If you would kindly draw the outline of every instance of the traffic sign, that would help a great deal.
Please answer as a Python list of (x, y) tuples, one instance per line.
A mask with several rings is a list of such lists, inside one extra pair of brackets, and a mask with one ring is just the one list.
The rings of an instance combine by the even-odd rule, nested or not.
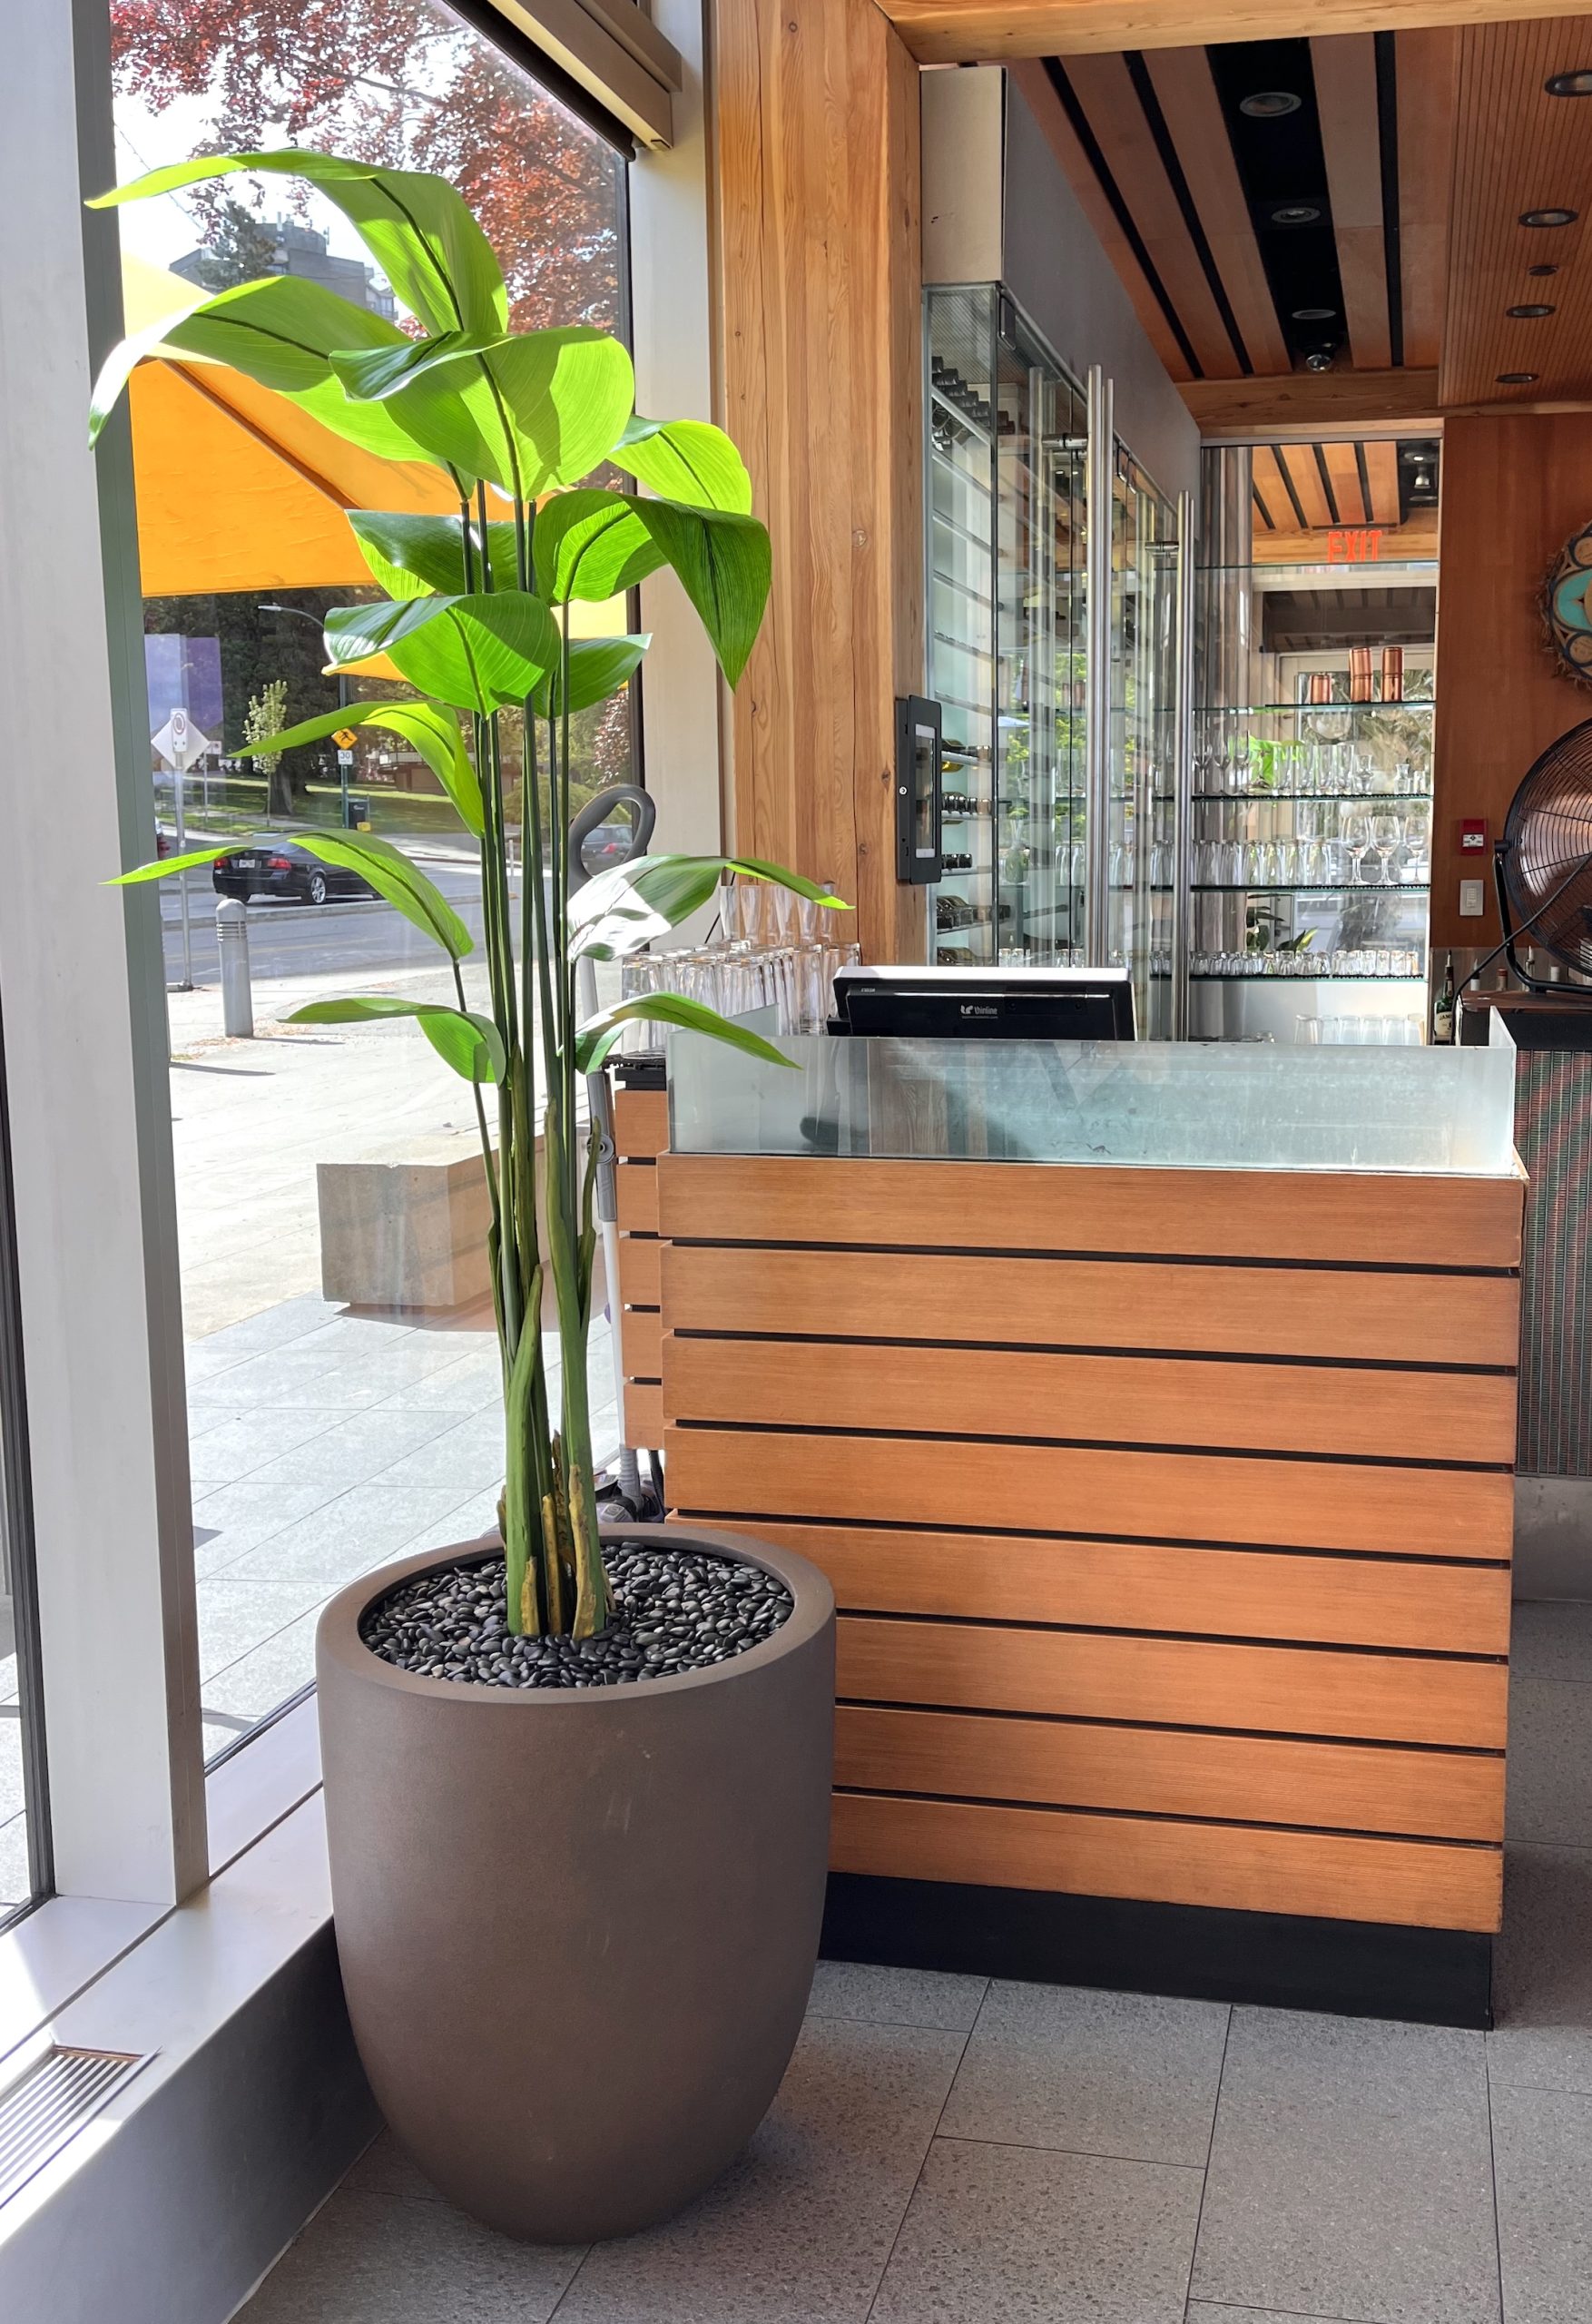
[(339, 766), (346, 767), (353, 765), (355, 754), (351, 748), (339, 747), (337, 755)]
[(178, 705), (172, 709), (167, 721), (151, 738), (152, 746), (158, 754), (175, 769), (184, 772), (198, 760), (214, 749), (214, 743), (193, 724), (186, 710)]
[(355, 731), (347, 727), (336, 731), (333, 736), (334, 743), (340, 753), (348, 753), (353, 750), (357, 738)]

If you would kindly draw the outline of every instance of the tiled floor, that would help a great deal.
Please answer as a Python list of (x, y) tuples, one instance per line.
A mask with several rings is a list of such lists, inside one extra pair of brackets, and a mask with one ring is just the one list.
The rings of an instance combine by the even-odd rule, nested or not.
[(1518, 1777), (1510, 1801), (1525, 1829), (1509, 1852), (1496, 2032), (1479, 2033), (821, 1964), (804, 2035), (772, 2112), (742, 2162), (681, 2220), (644, 2236), (584, 2252), (520, 2249), (457, 2217), (384, 2139), (370, 2151), (242, 2313), (241, 2324), (1592, 2324), (1592, 1609), (1518, 1608)]

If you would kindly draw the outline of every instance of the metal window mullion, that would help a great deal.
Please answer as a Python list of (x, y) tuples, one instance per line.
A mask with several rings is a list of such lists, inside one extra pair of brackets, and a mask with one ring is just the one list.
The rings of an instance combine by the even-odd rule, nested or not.
[(1174, 656), (1174, 807), (1170, 944), (1171, 1036), (1175, 1041), (1189, 1038), (1191, 883), (1192, 880), (1192, 791), (1194, 763), (1194, 534), (1196, 505), (1194, 495), (1185, 490), (1178, 500)]
[(1087, 376), (1087, 444), (1086, 496), (1086, 577), (1085, 959), (1089, 965), (1105, 965), (1109, 960), (1110, 743), (1111, 739), (1114, 385), (1100, 365), (1094, 365)]

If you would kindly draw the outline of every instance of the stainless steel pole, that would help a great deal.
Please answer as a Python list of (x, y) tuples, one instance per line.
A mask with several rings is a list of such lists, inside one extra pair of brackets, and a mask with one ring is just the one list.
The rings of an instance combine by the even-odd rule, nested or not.
[(1086, 600), (1085, 958), (1088, 965), (1105, 965), (1110, 958), (1110, 897), (1109, 889), (1112, 655), (1112, 576), (1114, 424), (1114, 385), (1100, 365), (1091, 366), (1087, 380), (1088, 439), (1086, 495)]
[(1195, 532), (1197, 505), (1194, 494), (1184, 491), (1178, 501), (1174, 655), (1174, 812), (1172, 877), (1173, 895), (1170, 938), (1171, 1034), (1175, 1041), (1189, 1038), (1191, 891), (1193, 853), (1192, 825), (1194, 745)]
[(217, 940), (224, 1033), (231, 1038), (253, 1038), (253, 1029), (247, 907), (240, 899), (221, 898), (216, 905)]
[[(189, 991), (192, 990), (191, 914), (188, 871), (177, 874), (182, 940), (182, 975), (179, 990)], [(180, 753), (174, 770), (174, 806), (175, 844), (179, 856), (186, 852), (185, 789), (186, 771)]]

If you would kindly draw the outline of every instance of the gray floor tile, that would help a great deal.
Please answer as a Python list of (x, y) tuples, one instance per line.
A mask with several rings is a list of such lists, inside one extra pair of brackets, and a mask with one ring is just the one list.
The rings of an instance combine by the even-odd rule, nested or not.
[(1584, 2324), (1592, 2311), (1592, 2097), (1534, 2090), (1501, 2089), (1494, 2093), (1494, 2134), (1497, 2162), (1499, 2221), (1505, 2310), (1509, 2324)]
[(1499, 2324), (1484, 2037), (1479, 2033), (1237, 2007), (1229, 2038), (1192, 2290), (1204, 2301), (1387, 2324)]
[(996, 1981), (984, 2000), (946, 2110), (942, 2135), (1168, 2163), (1204, 2165), (1208, 2152), (1229, 2014), (1226, 2004)]
[(201, 1691), (203, 1712), (223, 1714), (230, 1718), (260, 1719), (314, 1678), (314, 1640), (321, 1607), (316, 1606), (223, 1669), (205, 1679)]
[(526, 2246), (496, 2235), (438, 2203), (342, 2190), (327, 2204), (241, 2312), (237, 2324), (545, 2324), (580, 2260), (581, 2252)]
[(1494, 1995), (1498, 2024), (1488, 2038), (1493, 2084), (1522, 2084), (1592, 2094), (1592, 1851), (1511, 1844), (1506, 1852), (1503, 1923), (1495, 1957)]
[(1267, 2310), (1194, 2301), (1187, 2308), (1187, 2324), (1345, 2324), (1345, 2319), (1302, 2317), (1296, 2312)]
[[(265, 1460), (252, 1474), (254, 1482), (266, 1486), (300, 1481), (327, 1482), (340, 1489), (381, 1480), (393, 1464), (447, 1429), (452, 1423), (447, 1414), (378, 1408), (352, 1413), (294, 1447)], [(270, 1413), (262, 1418), (281, 1417)]]
[(1510, 1837), (1529, 1841), (1592, 1846), (1592, 1687), (1518, 1676), (1511, 1683), (1509, 1700), (1509, 1741), (1506, 1828)]
[(340, 1310), (319, 1297), (304, 1295), (276, 1304), (190, 1344), (190, 1356), (196, 1351), (239, 1358), (272, 1350), (320, 1331)]
[(939, 2030), (809, 2019), (775, 2104), (747, 2153), (714, 2189), (675, 2221), (645, 2234), (593, 2249), (558, 2311), (558, 2324), (863, 2324), (929, 2142), (964, 2037)]
[(437, 2192), (390, 2132), (383, 2131), (342, 2181), (343, 2191), (398, 2196), (412, 2200), (443, 2202), (447, 2200)]
[(504, 1423), (501, 1407), (496, 1403), (470, 1417), (455, 1423), (394, 1465), (387, 1479), (391, 1484), (432, 1487), (441, 1484), (457, 1486), (460, 1496), (500, 1485), (504, 1464)]
[(195, 1570), (200, 1579), (219, 1571), (297, 1521), (324, 1507), (338, 1496), (336, 1487), (307, 1482), (261, 1491), (244, 1479), (194, 1496), (192, 1513), (196, 1541)]
[(817, 1965), (809, 2008), (811, 2015), (918, 2025), (965, 2032), (972, 2027), (989, 1982), (982, 1977), (821, 1959)]
[(1200, 2203), (1201, 2174), (1198, 2169), (939, 2141), (932, 2148), (872, 2310), (872, 2324), (1182, 2324)]
[(401, 1384), (378, 1409), (399, 1408), (413, 1411), (431, 1411), (466, 1416), (486, 1408), (502, 1398), (502, 1369), (495, 1342), (477, 1353), (456, 1354), (454, 1361), (425, 1376)]
[(400, 1551), (416, 1536), (447, 1517), (469, 1497), (465, 1489), (445, 1484), (417, 1490), (389, 1482), (390, 1468), (380, 1482), (356, 1486), (278, 1532), (225, 1571), (224, 1579), (238, 1581), (311, 1581), (330, 1591)]
[(1512, 1670), (1523, 1677), (1592, 1684), (1592, 1603), (1564, 1600), (1517, 1601), (1512, 1610), (1510, 1657)]
[(317, 1604), (325, 1594), (316, 1583), (235, 1579), (230, 1571), (200, 1581), (197, 1587), (199, 1648), (202, 1699), (209, 1679), (238, 1660), (245, 1653), (270, 1639)]
[[(226, 1482), (241, 1481), (258, 1473), (263, 1467), (300, 1451), (354, 1415), (354, 1409), (332, 1406), (319, 1410), (260, 1408), (249, 1413), (199, 1405), (190, 1420), (191, 1464), (195, 1473), (220, 1474)], [(317, 1473), (307, 1460), (288, 1475), (310, 1482)]]

